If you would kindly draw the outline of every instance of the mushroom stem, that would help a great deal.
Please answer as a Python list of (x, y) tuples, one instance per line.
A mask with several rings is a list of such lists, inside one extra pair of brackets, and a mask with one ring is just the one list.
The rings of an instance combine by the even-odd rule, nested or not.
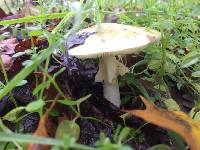
[(97, 74), (96, 73), (95, 81), (98, 82), (103, 82), (103, 87), (104, 97), (109, 101), (118, 107), (120, 107), (121, 102), (120, 101), (120, 97), (118, 81), (117, 76), (119, 75), (123, 75), (129, 71), (129, 69), (121, 63), (114, 57), (116, 56), (105, 56), (101, 58), (99, 62), (99, 70)]
[(120, 107), (121, 102), (120, 99), (120, 95), (118, 83), (114, 84), (109, 83), (105, 82), (103, 84), (103, 90), (104, 98), (105, 98), (110, 101), (110, 102), (118, 107)]

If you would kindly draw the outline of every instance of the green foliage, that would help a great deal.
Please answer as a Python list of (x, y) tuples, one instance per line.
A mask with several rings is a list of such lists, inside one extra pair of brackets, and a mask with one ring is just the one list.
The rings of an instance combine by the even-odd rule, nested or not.
[(77, 140), (79, 139), (80, 133), (80, 128), (78, 124), (73, 121), (65, 120), (63, 120), (59, 125), (56, 131), (56, 133), (55, 137), (59, 139), (64, 139), (65, 136), (73, 137), (74, 138)]
[[(9, 25), (13, 24), (26, 23), (40, 21), (50, 19), (62, 18), (66, 16), (67, 13), (55, 13), (51, 14), (44, 14), (37, 16), (29, 16), (22, 18), (14, 19), (10, 20), (6, 20), (0, 21), (0, 25)], [(71, 16), (73, 13), (70, 13)]]
[(124, 142), (124, 141), (128, 136), (130, 133), (130, 128), (126, 127), (122, 128), (121, 127), (119, 124), (115, 132), (114, 139), (114, 140), (116, 143), (120, 143)]
[(147, 91), (146, 90), (139, 81), (135, 78), (134, 74), (130, 73), (127, 73), (127, 74), (120, 78), (119, 85), (122, 87), (126, 85), (133, 86), (134, 86), (146, 97), (151, 100), (151, 99)]
[[(97, 148), (100, 148), (100, 146), (102, 150), (133, 150), (133, 149), (126, 145), (122, 145), (124, 144), (120, 143), (120, 141), (116, 144), (111, 142), (109, 138), (106, 137), (104, 133), (100, 133), (100, 135), (99, 139), (96, 143)], [(127, 128), (125, 129), (124, 130), (122, 134), (121, 132), (121, 136), (125, 135), (125, 138), (127, 134), (126, 133), (124, 135), (124, 132), (126, 132)]]
[(163, 102), (167, 109), (171, 111), (180, 111), (181, 110), (179, 105), (178, 105), (174, 99), (164, 99)]
[(147, 149), (148, 150), (171, 150), (171, 148), (167, 145), (163, 144), (160, 144), (153, 146)]
[(63, 140), (50, 138), (40, 137), (30, 135), (26, 134), (28, 135), (17, 134), (5, 133), (0, 132), (0, 141), (5, 141), (3, 142), (12, 141), (16, 141), (20, 143), (30, 143), (45, 144), (55, 146), (60, 146), (66, 148), (73, 148), (83, 150), (94, 150), (94, 148), (91, 148), (83, 145), (77, 144), (76, 144), (74, 139), (66, 136), (67, 137)]
[(176, 133), (172, 131), (168, 131), (168, 135), (169, 135), (172, 141), (172, 142), (176, 149), (182, 150), (186, 150), (186, 148), (183, 140), (181, 136)]
[(22, 107), (17, 107), (13, 109), (1, 118), (3, 118), (3, 120), (6, 120), (12, 122), (16, 121), (20, 112), (25, 109), (25, 108), (21, 106)]
[(144, 140), (144, 135), (141, 130), (141, 128), (144, 126), (142, 126), (139, 128), (138, 129), (125, 127), (123, 129), (121, 125), (118, 125), (115, 131), (114, 137), (114, 141), (117, 143), (125, 143), (133, 139), (134, 139), (140, 143), (143, 143), (145, 139)]
[(43, 100), (38, 100), (34, 101), (28, 104), (25, 108), (26, 111), (29, 112), (36, 112), (40, 109), (45, 105)]

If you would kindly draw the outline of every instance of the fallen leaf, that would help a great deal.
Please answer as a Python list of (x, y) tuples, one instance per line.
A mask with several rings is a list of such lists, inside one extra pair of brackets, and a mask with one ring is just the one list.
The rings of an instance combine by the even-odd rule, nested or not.
[(14, 61), (13, 60), (11, 55), (15, 53), (15, 48), (18, 43), (15, 38), (10, 38), (12, 39), (8, 39), (6, 40), (0, 41), (0, 52), (2, 59), (3, 63), (5, 66), (6, 70), (9, 70), (12, 66)]
[(4, 13), (3, 9), (0, 8), (0, 19), (3, 18), (7, 16), (5, 12)]
[(3, 55), (5, 54), (1, 55), (2, 60), (6, 70), (8, 70), (12, 67), (13, 63), (13, 62), (12, 58), (8, 55)]
[(16, 45), (15, 49), (15, 53), (19, 52), (23, 52), (28, 49), (29, 49), (33, 46), (43, 47), (44, 45), (44, 47), (47, 46), (47, 41), (45, 40), (40, 39), (36, 37), (31, 38), (33, 39), (24, 40), (19, 42), (20, 43)]
[[(49, 123), (48, 118), (50, 112), (53, 108), (56, 103), (59, 96), (60, 95), (56, 95), (56, 98), (55, 99), (49, 108), (47, 109), (45, 113), (41, 118), (38, 126), (36, 131), (34, 132), (33, 136), (36, 136), (49, 137), (47, 126), (47, 123), (49, 127), (50, 125), (49, 126), (50, 121)], [(26, 150), (50, 150), (51, 148), (51, 146), (49, 145), (39, 144), (29, 143)]]
[(15, 48), (18, 43), (16, 39), (17, 38), (12, 38), (10, 39), (5, 40), (1, 41), (0, 42), (0, 50), (1, 54), (6, 54), (7, 55), (14, 54), (15, 50)]
[[(37, 129), (33, 135), (33, 136), (37, 136), (48, 137), (48, 133), (46, 127), (46, 123), (48, 115), (46, 113), (45, 115), (41, 117), (39, 124)], [(50, 148), (50, 146), (49, 145), (45, 145), (30, 143), (27, 148), (27, 150), (49, 150)]]
[(15, 59), (12, 57), (15, 53), (19, 52), (23, 52), (28, 49), (29, 49), (33, 46), (39, 47), (40, 49), (44, 49), (42, 48), (47, 47), (48, 44), (46, 40), (40, 39), (36, 37), (32, 37), (32, 39), (25, 40), (18, 42), (16, 39), (16, 38), (7, 39), (7, 40), (0, 41), (0, 52), (2, 59), (3, 62), (5, 66), (6, 70), (14, 70), (18, 71), (21, 66), (21, 63), (25, 60), (20, 58), (19, 59)]
[(148, 122), (152, 123), (164, 128), (169, 129), (179, 134), (183, 137), (190, 147), (191, 150), (200, 150), (200, 141), (199, 143), (200, 135), (200, 123), (199, 121), (195, 121), (190, 117), (186, 114), (180, 111), (170, 111), (158, 108), (143, 97), (141, 95), (141, 98), (146, 107), (146, 109), (144, 110), (133, 110), (125, 111), (133, 115), (141, 118)]

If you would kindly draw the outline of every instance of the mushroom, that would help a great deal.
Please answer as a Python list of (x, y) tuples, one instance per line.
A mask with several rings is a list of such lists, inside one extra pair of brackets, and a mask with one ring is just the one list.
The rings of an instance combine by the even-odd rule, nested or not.
[(119, 90), (118, 79), (117, 80), (118, 75), (123, 75), (130, 71), (126, 66), (116, 59), (115, 55), (130, 54), (135, 53), (145, 48), (149, 44), (159, 40), (161, 35), (158, 31), (146, 29), (146, 28), (137, 27), (128, 25), (124, 25), (115, 23), (101, 23), (99, 32), (97, 32), (97, 25), (81, 30), (77, 34), (89, 33), (90, 34), (88, 38), (86, 38), (85, 43), (81, 45), (75, 47), (68, 50), (68, 54), (82, 59), (91, 58), (99, 58), (99, 70), (95, 77), (95, 82), (103, 82), (103, 93), (105, 98), (118, 107), (120, 107), (121, 102), (120, 99), (120, 94)]

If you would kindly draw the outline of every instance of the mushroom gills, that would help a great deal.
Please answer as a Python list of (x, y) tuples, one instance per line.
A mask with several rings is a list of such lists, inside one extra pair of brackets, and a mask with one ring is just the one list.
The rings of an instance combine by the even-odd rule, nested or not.
[(102, 82), (103, 84), (103, 93), (105, 98), (112, 103), (118, 107), (120, 107), (121, 102), (120, 99), (120, 95), (118, 81), (117, 76), (120, 75), (122, 76), (123, 75), (128, 72), (129, 72), (129, 69), (123, 64), (116, 59), (115, 56), (104, 56), (100, 58), (99, 63), (99, 70), (96, 75), (95, 78), (95, 82)]

